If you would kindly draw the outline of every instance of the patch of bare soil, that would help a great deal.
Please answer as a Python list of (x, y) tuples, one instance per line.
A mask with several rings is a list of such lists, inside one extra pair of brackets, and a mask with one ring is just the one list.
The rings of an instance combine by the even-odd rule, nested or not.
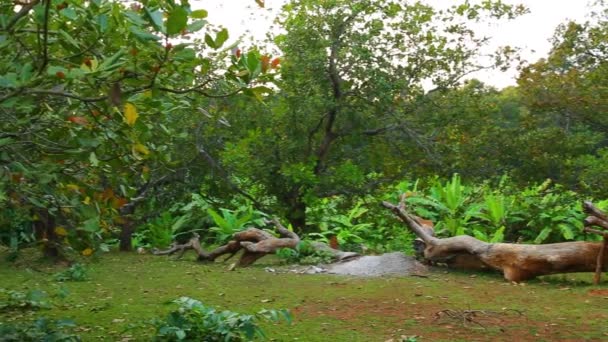
[(587, 293), (591, 296), (595, 296), (608, 297), (608, 289), (592, 289), (594, 290), (591, 290)]
[(325, 317), (347, 322), (355, 330), (364, 335), (375, 333), (380, 329), (386, 331), (386, 339), (390, 340), (402, 336), (418, 336), (425, 341), (450, 341), (455, 340), (478, 341), (538, 341), (542, 340), (581, 341), (581, 338), (569, 338), (572, 334), (571, 328), (551, 323), (531, 320), (522, 312), (511, 310), (490, 311), (465, 309), (459, 310), (442, 308), (438, 303), (415, 304), (398, 300), (386, 301), (363, 300), (355, 301), (351, 298), (344, 298), (328, 303), (313, 303), (300, 306), (291, 311), (297, 317)]

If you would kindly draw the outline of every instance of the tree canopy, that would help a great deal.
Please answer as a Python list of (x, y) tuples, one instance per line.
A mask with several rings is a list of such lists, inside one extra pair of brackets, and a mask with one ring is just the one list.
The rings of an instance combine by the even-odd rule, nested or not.
[(208, 22), (206, 9), (193, 9), (188, 1), (150, 0), (126, 3), (109, 0), (33, 0), (1, 4), (0, 21), (0, 226), (0, 241), (16, 249), (29, 245), (41, 245), (49, 257), (68, 252), (88, 255), (120, 240), (121, 249), (131, 249), (133, 233), (159, 226), (170, 236), (201, 229), (211, 235), (213, 221), (224, 237), (265, 215), (282, 216), (299, 232), (318, 234), (327, 221), (319, 213), (337, 209), (354, 210), (339, 223), (356, 227), (366, 196), (378, 196), (396, 184), (461, 175), (468, 182), (498, 182), (504, 175), (522, 189), (548, 178), (582, 194), (602, 198), (608, 189), (605, 165), (608, 160), (606, 43), (608, 35), (605, 4), (599, 2), (587, 23), (566, 22), (555, 30), (552, 49), (546, 58), (521, 66), (518, 85), (498, 90), (469, 77), (481, 69), (504, 70), (517, 56), (517, 49), (503, 46), (489, 57), (483, 53), (491, 39), (478, 31), (483, 24), (515, 19), (528, 9), (495, 1), (462, 2), (445, 8), (404, 0), (289, 0), (276, 20), (281, 30), (270, 33), (273, 46), (245, 38), (229, 46), (229, 30)]

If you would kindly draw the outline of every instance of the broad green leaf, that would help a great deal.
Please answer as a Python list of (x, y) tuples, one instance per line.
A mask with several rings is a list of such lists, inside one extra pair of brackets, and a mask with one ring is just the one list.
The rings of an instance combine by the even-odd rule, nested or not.
[(225, 28), (218, 32), (216, 37), (215, 42), (216, 49), (220, 48), (224, 43), (228, 40), (229, 36), (228, 30)]
[(83, 224), (82, 229), (89, 232), (96, 232), (100, 230), (99, 217), (94, 217), (83, 222)]
[(214, 49), (217, 49), (215, 42), (212, 37), (208, 34), (205, 34), (205, 43), (210, 47)]
[(14, 141), (14, 139), (10, 137), (6, 137), (4, 138), (0, 138), (0, 147), (4, 145), (10, 144), (10, 143)]
[(165, 26), (163, 22), (163, 16), (162, 12), (158, 10), (152, 11), (148, 8), (145, 8), (145, 12), (147, 17), (150, 21), (153, 27), (158, 31), (162, 33), (165, 33)]
[(60, 14), (65, 17), (69, 19), (74, 20), (78, 17), (76, 12), (73, 8), (69, 7), (60, 11)]
[(92, 166), (97, 167), (99, 164), (99, 160), (98, 160), (96, 155), (95, 152), (91, 152), (89, 158), (89, 160)]
[(190, 32), (196, 32), (203, 28), (207, 22), (206, 20), (197, 20), (187, 26), (187, 30)]
[(18, 86), (19, 84), (16, 73), (8, 73), (0, 77), (0, 88), (14, 88)]
[(207, 17), (209, 12), (203, 9), (199, 9), (201, 10), (196, 10), (191, 13), (191, 17), (194, 18), (199, 19), (203, 19)]
[(108, 16), (105, 14), (102, 14), (98, 15), (96, 20), (99, 27), (100, 32), (103, 33), (107, 31), (108, 27)]
[(186, 28), (188, 19), (188, 13), (183, 7), (177, 7), (169, 13), (168, 18), (166, 24), (166, 30), (168, 35), (174, 35), (179, 33)]
[(113, 69), (116, 68), (122, 64), (118, 62), (120, 58), (124, 56), (127, 53), (122, 49), (120, 49), (120, 50), (110, 57), (103, 60), (103, 62), (97, 67), (101, 70)]
[(145, 42), (145, 41), (156, 40), (160, 40), (161, 38), (155, 35), (148, 32), (146, 32), (135, 26), (131, 26), (129, 29), (138, 39)]

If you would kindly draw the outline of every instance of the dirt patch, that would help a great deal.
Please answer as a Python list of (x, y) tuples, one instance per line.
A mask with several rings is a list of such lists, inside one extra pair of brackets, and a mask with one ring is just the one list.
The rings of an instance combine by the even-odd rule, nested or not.
[(322, 317), (331, 318), (346, 322), (360, 333), (374, 335), (380, 330), (386, 331), (386, 339), (397, 338), (404, 335), (409, 336), (420, 336), (421, 340), (436, 341), (465, 340), (470, 341), (486, 341), (490, 340), (503, 341), (533, 341), (546, 340), (577, 341), (581, 339), (567, 337), (569, 329), (565, 326), (559, 326), (553, 323), (530, 320), (524, 313), (511, 310), (490, 311), (465, 309), (461, 310), (448, 310), (436, 304), (417, 304), (396, 300), (379, 301), (369, 300), (354, 300), (350, 298), (344, 298), (333, 302), (304, 304), (292, 310), (296, 320), (314, 317)]
[(591, 290), (587, 293), (591, 296), (595, 296), (608, 297), (608, 289), (592, 289), (594, 290)]
[(396, 252), (394, 253), (389, 253), (377, 256), (364, 256), (344, 262), (329, 265), (326, 267), (328, 273), (345, 275), (366, 276), (403, 275), (425, 275), (428, 271), (427, 267), (419, 262), (413, 257), (404, 255), (403, 253)]

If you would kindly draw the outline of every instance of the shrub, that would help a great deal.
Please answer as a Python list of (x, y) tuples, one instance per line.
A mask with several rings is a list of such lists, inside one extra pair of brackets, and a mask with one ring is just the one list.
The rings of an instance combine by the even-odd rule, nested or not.
[(55, 274), (54, 279), (61, 282), (70, 281), (85, 281), (89, 279), (87, 270), (85, 266), (79, 263), (75, 263), (67, 269), (63, 271), (59, 272)]
[(76, 326), (72, 320), (52, 320), (42, 317), (32, 323), (26, 324), (9, 324), (0, 322), (0, 341), (25, 341), (64, 342), (81, 341), (80, 336), (65, 332), (65, 329)]
[(331, 263), (334, 259), (333, 254), (325, 251), (317, 250), (313, 247), (310, 241), (303, 240), (299, 242), (295, 249), (287, 248), (282, 248), (276, 251), (277, 257), (286, 263), (296, 263), (304, 265), (311, 265)]
[(0, 294), (4, 298), (0, 298), (0, 311), (21, 310), (33, 310), (50, 308), (51, 306), (50, 302), (49, 302), (47, 293), (43, 291), (35, 289), (28, 292), (27, 293), (19, 291), (0, 288)]
[(266, 320), (277, 322), (282, 318), (290, 324), (292, 316), (285, 310), (263, 310), (253, 315), (242, 314), (229, 311), (223, 311), (219, 312), (195, 299), (182, 297), (172, 302), (180, 305), (179, 309), (171, 312), (166, 319), (154, 321), (156, 332), (155, 341), (181, 341), (185, 340), (209, 342), (214, 341), (248, 341), (258, 338), (265, 339), (265, 334), (258, 324), (259, 320)]

